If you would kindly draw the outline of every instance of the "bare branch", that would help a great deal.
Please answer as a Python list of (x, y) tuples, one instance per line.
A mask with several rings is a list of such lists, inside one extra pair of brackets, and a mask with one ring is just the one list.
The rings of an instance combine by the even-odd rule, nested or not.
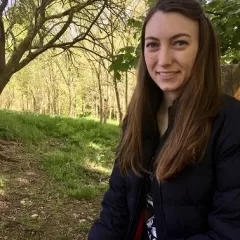
[[(72, 14), (75, 12), (71, 12), (68, 19), (60, 31), (46, 44), (42, 47), (38, 49), (34, 52), (30, 52), (25, 59), (24, 59), (16, 66), (14, 70), (15, 72), (19, 70), (25, 66), (31, 61), (41, 54), (42, 53), (51, 48), (58, 48), (67, 49), (74, 46), (77, 42), (84, 40), (91, 30), (93, 26), (105, 8), (105, 2), (104, 4), (99, 12), (95, 18), (90, 25), (85, 33), (81, 35), (76, 37), (73, 41), (63, 43), (55, 44), (56, 41), (62, 36), (69, 26), (72, 21), (74, 15)], [(97, 0), (91, 1), (87, 1), (89, 2), (93, 2)]]
[(79, 12), (84, 8), (89, 5), (97, 1), (98, 0), (89, 0), (85, 3), (75, 5), (77, 6), (72, 7), (65, 11), (61, 13), (53, 15), (46, 17), (46, 21), (53, 19), (61, 18), (62, 17), (67, 16), (71, 13), (74, 13)]
[(2, 0), (2, 3), (0, 5), (0, 14), (2, 17), (3, 12), (6, 7), (8, 3), (8, 0)]
[(13, 33), (11, 29), (10, 28), (9, 33), (11, 35), (13, 42), (12, 40), (13, 44), (13, 49), (16, 50), (17, 42), (16, 43), (16, 38)]
[(53, 46), (50, 45), (53, 45), (65, 32), (68, 28), (72, 21), (73, 17), (73, 13), (72, 12), (69, 16), (68, 20), (66, 22), (60, 31), (46, 44), (47, 49), (48, 48)]
[(60, 31), (44, 46), (40, 48), (34, 52), (30, 52), (26, 58), (22, 60), (14, 70), (15, 72), (19, 70), (25, 66), (31, 61), (41, 54), (42, 53), (49, 49), (53, 47), (53, 43), (59, 39), (63, 34), (66, 30), (71, 22), (72, 15), (70, 15), (68, 20)]
[[(104, 4), (102, 8), (99, 12), (95, 18), (90, 25), (85, 33), (74, 38), (74, 40), (70, 42), (68, 42), (57, 44), (52, 45), (51, 47), (66, 48), (72, 47), (72, 46), (78, 42), (79, 42), (85, 39), (87, 35), (89, 35), (90, 32), (93, 26), (103, 11), (105, 7), (105, 6)], [(46, 44), (49, 45), (49, 44), (50, 43)]]
[(84, 51), (90, 52), (95, 55), (96, 55), (101, 58), (106, 59), (108, 61), (112, 61), (107, 57), (102, 55), (90, 49), (83, 46), (73, 46), (73, 48), (76, 48), (86, 50)]

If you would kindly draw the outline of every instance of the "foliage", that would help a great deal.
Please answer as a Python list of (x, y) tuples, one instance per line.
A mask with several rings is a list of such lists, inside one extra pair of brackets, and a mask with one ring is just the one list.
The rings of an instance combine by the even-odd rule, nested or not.
[[(239, 43), (240, 35), (240, 2), (237, 0), (213, 0), (211, 1), (202, 1), (205, 10), (215, 25), (221, 42), (221, 47), (222, 63), (238, 63), (240, 60), (240, 41)], [(120, 49), (119, 53), (115, 56), (114, 61), (110, 67), (110, 70), (115, 72), (115, 74), (121, 75), (121, 72), (124, 72), (136, 67), (137, 60), (135, 60), (139, 58), (140, 49), (139, 45), (131, 46), (124, 47), (124, 49)], [(142, 27), (141, 20), (145, 18), (143, 16), (137, 19), (130, 19), (128, 22), (128, 27), (132, 28), (134, 33), (133, 34), (134, 38), (139, 39)], [(147, 3), (149, 7), (153, 5), (157, 0), (148, 0)]]
[(211, 0), (213, 1), (208, 1), (203, 5), (209, 17), (214, 23), (218, 33), (220, 39), (221, 45), (221, 49), (222, 61), (225, 63), (238, 63), (240, 60), (240, 41), (239, 43), (240, 35), (240, 2), (236, 0)]
[(126, 72), (136, 67), (140, 54), (140, 43), (139, 45), (140, 40), (140, 36), (142, 25), (142, 21), (143, 17), (142, 16), (137, 19), (131, 18), (127, 21), (127, 27), (131, 29), (133, 29), (133, 39), (135, 39), (138, 43), (139, 44), (132, 45), (128, 45), (120, 49), (118, 53), (113, 57), (113, 60), (109, 68), (110, 71), (113, 71), (117, 79), (120, 80), (121, 78), (121, 72)]
[(116, 79), (120, 80), (121, 78), (121, 76), (119, 72), (126, 72), (130, 69), (134, 68), (136, 66), (139, 54), (139, 47), (127, 46), (128, 47), (121, 48), (118, 55), (114, 56), (113, 61), (109, 68), (110, 71), (114, 71), (114, 72)]

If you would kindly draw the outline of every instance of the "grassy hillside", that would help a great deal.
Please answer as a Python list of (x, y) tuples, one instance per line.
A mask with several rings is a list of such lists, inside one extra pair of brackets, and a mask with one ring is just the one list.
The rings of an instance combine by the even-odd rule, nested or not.
[(22, 113), (0, 110), (0, 139), (22, 142), (29, 152), (36, 153), (37, 158), (41, 164), (41, 168), (49, 174), (56, 183), (57, 188), (64, 194), (71, 197), (79, 199), (84, 198), (90, 198), (97, 195), (100, 192), (105, 191), (107, 187), (108, 177), (110, 173), (115, 156), (115, 150), (119, 140), (120, 132), (120, 128), (115, 124), (102, 125), (95, 121), (82, 118), (76, 119), (57, 117), (52, 117), (44, 115), (39, 115), (28, 113)]

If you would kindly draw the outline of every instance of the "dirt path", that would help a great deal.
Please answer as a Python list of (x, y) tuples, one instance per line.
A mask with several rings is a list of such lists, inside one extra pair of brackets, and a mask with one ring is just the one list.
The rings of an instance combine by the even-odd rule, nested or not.
[(54, 183), (45, 172), (41, 170), (34, 154), (29, 154), (25, 152), (23, 147), (19, 144), (13, 143), (1, 146), (1, 152), (15, 161), (7, 161), (0, 158), (0, 180), (4, 178), (3, 185), (0, 181), (0, 235), (0, 239), (7, 240), (73, 240), (78, 239), (82, 240), (87, 239), (87, 232), (93, 221), (97, 216), (102, 195), (92, 200), (86, 200), (80, 201), (60, 195)]

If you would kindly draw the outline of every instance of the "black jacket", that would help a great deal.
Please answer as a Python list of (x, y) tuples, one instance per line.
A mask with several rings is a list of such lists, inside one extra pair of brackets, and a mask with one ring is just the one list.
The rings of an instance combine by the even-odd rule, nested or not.
[[(240, 240), (240, 102), (229, 96), (225, 96), (223, 106), (213, 123), (212, 132), (209, 140), (207, 149), (201, 162), (187, 166), (184, 170), (178, 173), (176, 177), (159, 185), (154, 178), (152, 182), (153, 186), (153, 198), (155, 215), (157, 226), (157, 235), (159, 240)], [(137, 176), (132, 172), (124, 176), (120, 174), (117, 161), (115, 161), (114, 167), (109, 181), (110, 188), (106, 193), (102, 202), (102, 210), (100, 214), (100, 219), (94, 223), (89, 233), (88, 240), (133, 240), (140, 217), (141, 211), (145, 203), (144, 194), (144, 178)], [(153, 139), (149, 138), (144, 141), (144, 150), (146, 159), (151, 157), (156, 147), (156, 143)]]

